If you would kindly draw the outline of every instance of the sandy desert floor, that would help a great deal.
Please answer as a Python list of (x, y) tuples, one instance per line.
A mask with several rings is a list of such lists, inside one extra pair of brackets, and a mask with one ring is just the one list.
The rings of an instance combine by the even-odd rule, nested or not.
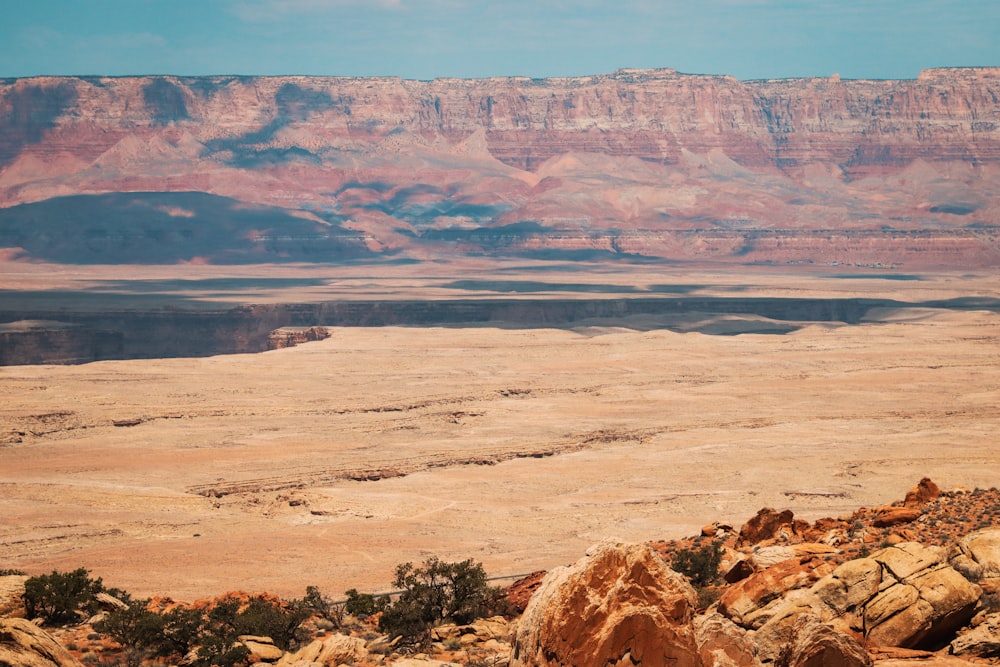
[[(492, 575), (514, 575), (575, 560), (589, 546), (607, 537), (636, 541), (687, 536), (714, 519), (741, 523), (762, 506), (787, 507), (808, 520), (895, 500), (924, 475), (944, 487), (993, 487), (1000, 481), (1000, 313), (911, 308), (872, 313), (869, 321), (855, 326), (813, 323), (786, 335), (719, 336), (658, 330), (655, 322), (595, 323), (575, 329), (427, 328), (335, 329), (328, 340), (256, 355), (0, 368), (0, 565), (36, 573), (82, 566), (137, 595), (162, 594), (188, 599), (239, 589), (300, 596), (308, 584), (335, 595), (349, 588), (387, 590), (396, 563), (437, 555), (448, 560), (478, 558)], [(894, 296), (968, 295), (962, 284), (892, 284)]]

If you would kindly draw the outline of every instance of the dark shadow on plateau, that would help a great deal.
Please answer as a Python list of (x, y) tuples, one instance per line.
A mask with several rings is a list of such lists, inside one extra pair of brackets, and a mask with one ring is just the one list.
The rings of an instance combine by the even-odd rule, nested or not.
[(227, 278), (152, 280), (109, 280), (101, 281), (91, 289), (102, 292), (137, 293), (160, 293), (173, 294), (195, 291), (200, 292), (209, 290), (232, 291), (282, 289), (292, 287), (300, 287), (319, 286), (325, 284), (326, 280), (310, 278), (231, 277)]
[(829, 278), (842, 279), (886, 280), (901, 281), (919, 281), (925, 279), (921, 276), (916, 274), (907, 274), (880, 273), (876, 274), (831, 274)]
[(620, 294), (651, 293), (676, 294), (687, 294), (704, 289), (706, 285), (656, 285), (645, 288), (640, 288), (630, 285), (621, 285), (605, 283), (566, 283), (516, 280), (479, 280), (468, 279), (453, 281), (440, 286), (444, 288), (471, 291), (487, 291), (499, 293), (523, 293), (558, 292), (589, 293)]
[[(256, 306), (199, 302), (182, 294), (94, 292), (0, 292), (0, 322), (53, 321), (111, 333), (122, 343), (115, 359), (189, 357), (266, 351), (270, 331), (287, 326), (369, 327), (387, 326), (520, 329), (559, 328), (593, 336), (612, 329), (661, 330), (710, 335), (787, 334), (806, 326), (880, 325), (890, 317), (911, 309), (1000, 312), (1000, 299), (975, 296), (943, 300), (912, 302), (873, 298), (813, 298), (677, 296), (648, 295), (576, 297), (468, 298), (444, 300), (331, 300), (309, 303), (276, 303)], [(230, 283), (263, 288), (274, 281)], [(209, 280), (201, 285), (221, 289), (229, 285)], [(158, 287), (169, 288), (174, 281), (161, 281)], [(108, 286), (125, 287), (127, 280)]]

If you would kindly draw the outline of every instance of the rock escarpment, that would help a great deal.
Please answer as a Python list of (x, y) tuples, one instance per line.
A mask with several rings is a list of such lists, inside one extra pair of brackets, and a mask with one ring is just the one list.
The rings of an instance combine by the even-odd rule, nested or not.
[[(997, 231), (1000, 188), (1000, 68), (927, 69), (915, 80), (871, 81), (830, 78), (754, 81), (660, 70), (624, 70), (611, 74), (562, 79), (495, 78), (474, 80), (317, 77), (44, 77), (0, 81), (0, 207), (0, 246), (7, 254), (68, 262), (223, 262), (338, 261), (394, 255), (424, 258), (457, 252), (602, 258), (634, 255), (746, 263), (838, 263), (872, 267), (1000, 264)], [(97, 207), (101, 218), (78, 213)]]

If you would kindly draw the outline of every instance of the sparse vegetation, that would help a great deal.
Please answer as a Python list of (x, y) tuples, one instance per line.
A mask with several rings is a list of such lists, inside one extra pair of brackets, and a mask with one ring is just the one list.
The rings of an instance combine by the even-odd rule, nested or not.
[(225, 597), (206, 609), (178, 607), (162, 613), (150, 610), (148, 600), (135, 601), (126, 608), (112, 611), (94, 626), (95, 630), (108, 636), (121, 646), (129, 667), (136, 667), (149, 657), (171, 658), (184, 657), (194, 651), (193, 664), (201, 667), (237, 665), (245, 661), (250, 653), (238, 640), (240, 635), (269, 636), (280, 649), (289, 650), (295, 645), (299, 628), (314, 612), (305, 600), (282, 601), (271, 597), (260, 595), (245, 599), (233, 596)]
[(25, 590), (23, 600), (28, 618), (41, 617), (46, 624), (71, 623), (79, 623), (98, 611), (96, 595), (105, 591), (101, 578), (91, 579), (86, 568), (79, 568), (70, 572), (61, 572), (54, 570), (51, 574), (32, 577), (25, 582)]
[(429, 629), (443, 622), (468, 623), (495, 610), (501, 596), (500, 590), (488, 585), (486, 574), (481, 563), (476, 563), (471, 559), (450, 564), (433, 556), (418, 567), (409, 562), (397, 566), (394, 584), (403, 590), (398, 599), (384, 610), (379, 622), (379, 629), (391, 636), (400, 636), (405, 642), (418, 643), (426, 640)]
[(364, 619), (385, 610), (390, 604), (390, 600), (388, 596), (384, 595), (378, 596), (365, 593), (360, 593), (355, 589), (351, 588), (345, 592), (347, 599), (345, 603), (345, 612), (359, 619)]
[(719, 567), (721, 563), (722, 553), (722, 545), (716, 541), (707, 545), (703, 545), (695, 550), (681, 549), (674, 554), (671, 565), (672, 569), (686, 576), (695, 588), (703, 588), (712, 584), (717, 580)]
[(111, 638), (122, 647), (127, 667), (139, 667), (144, 659), (156, 654), (160, 648), (165, 645), (162, 636), (164, 618), (148, 609), (148, 600), (137, 601), (127, 601), (128, 607), (110, 612), (93, 626), (96, 631)]

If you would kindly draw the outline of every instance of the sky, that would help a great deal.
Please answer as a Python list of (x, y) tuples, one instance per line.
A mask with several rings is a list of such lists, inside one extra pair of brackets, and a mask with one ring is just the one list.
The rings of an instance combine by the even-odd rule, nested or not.
[(506, 76), (557, 77), (609, 73), (621, 68), (671, 67), (686, 73), (731, 75), (744, 79), (840, 75), (844, 78), (915, 78), (923, 68), (949, 66), (1000, 66), (1000, 0), (450, 0), (0, 0), (0, 78), (44, 75), (239, 74), (274, 75), (397, 76), (413, 79)]

